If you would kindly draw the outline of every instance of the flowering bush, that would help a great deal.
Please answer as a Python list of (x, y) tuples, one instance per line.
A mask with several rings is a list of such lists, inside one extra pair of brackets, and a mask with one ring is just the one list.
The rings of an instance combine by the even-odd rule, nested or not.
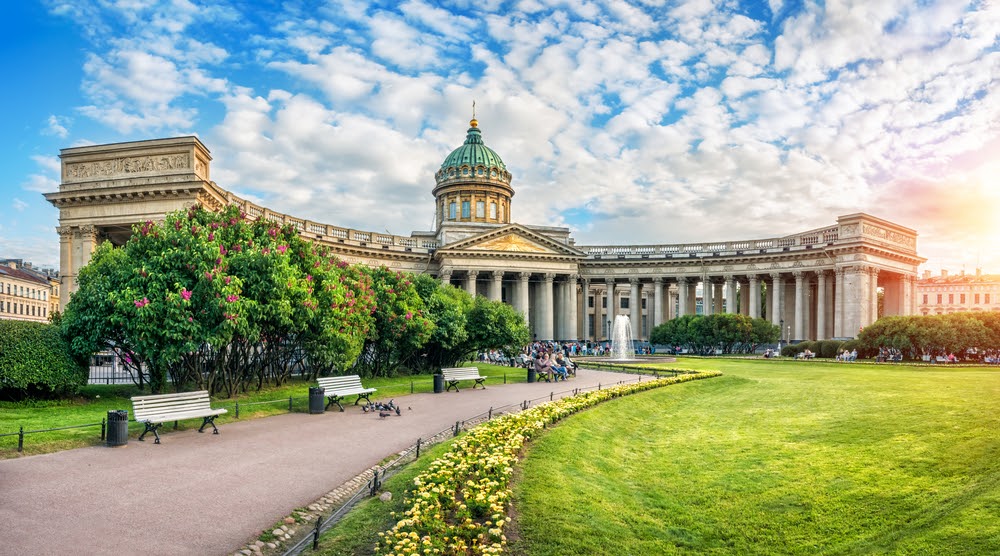
[(383, 556), (422, 554), (473, 555), (502, 554), (506, 543), (504, 528), (508, 524), (507, 505), (511, 495), (510, 481), (518, 454), (525, 442), (545, 427), (571, 414), (610, 399), (671, 384), (722, 375), (715, 370), (612, 387), (542, 404), (518, 413), (505, 415), (476, 427), (458, 439), (445, 455), (431, 463), (426, 471), (413, 480), (415, 488), (406, 499), (406, 510), (393, 528), (381, 534), (374, 553)]

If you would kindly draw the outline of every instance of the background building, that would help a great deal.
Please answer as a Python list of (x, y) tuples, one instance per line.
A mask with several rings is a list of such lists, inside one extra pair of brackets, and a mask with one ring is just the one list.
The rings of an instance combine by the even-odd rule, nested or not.
[(59, 310), (59, 280), (54, 271), (47, 269), (37, 269), (19, 259), (0, 259), (0, 318), (41, 322), (48, 322), (53, 310)]
[[(266, 219), (296, 227), (304, 238), (326, 245), (345, 262), (434, 275), (444, 283), (509, 304), (523, 314), (537, 340), (606, 340), (616, 315), (629, 315), (636, 339), (648, 339), (652, 328), (671, 318), (687, 314), (740, 313), (782, 325), (784, 340), (849, 338), (878, 318), (879, 290), (884, 292), (884, 315), (916, 315), (915, 270), (925, 260), (916, 254), (916, 231), (864, 213), (845, 215), (819, 228), (766, 238), (681, 244), (659, 243), (649, 236), (632, 245), (577, 245), (569, 228), (520, 224), (514, 218), (512, 177), (501, 157), (486, 145), (476, 120), (471, 120), (464, 143), (446, 156), (428, 192), (434, 197), (436, 229), (404, 236), (344, 228), (275, 212), (234, 195), (210, 180), (210, 153), (195, 136), (62, 149), (62, 182), (58, 190), (45, 196), (60, 212), (60, 270), (64, 297), (76, 289), (76, 276), (100, 241), (123, 244), (131, 234), (131, 226), (198, 203), (212, 211), (234, 203), (251, 219)], [(381, 229), (385, 223), (371, 222), (372, 229)]]
[(963, 271), (956, 275), (949, 275), (948, 270), (943, 270), (939, 276), (932, 276), (930, 271), (925, 271), (917, 283), (917, 297), (919, 314), (926, 315), (943, 314), (967, 311), (1000, 311), (1000, 275), (982, 274), (981, 269), (977, 269), (974, 275), (967, 274)]

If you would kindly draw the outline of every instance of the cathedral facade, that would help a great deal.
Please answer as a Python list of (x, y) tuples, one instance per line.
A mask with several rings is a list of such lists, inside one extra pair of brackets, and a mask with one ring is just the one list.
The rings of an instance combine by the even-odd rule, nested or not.
[(605, 340), (616, 315), (629, 315), (636, 338), (648, 339), (652, 327), (685, 314), (739, 313), (770, 320), (781, 327), (784, 341), (854, 337), (860, 329), (878, 319), (878, 294), (882, 290), (884, 315), (917, 315), (915, 282), (919, 263), (914, 230), (862, 213), (844, 215), (821, 227), (768, 238), (681, 244), (577, 245), (569, 228), (520, 224), (512, 219), (513, 178), (499, 155), (485, 144), (476, 119), (471, 121), (464, 143), (448, 155), (435, 175), (435, 230), (403, 236), (340, 227), (285, 215), (242, 199), (210, 180), (210, 152), (195, 136), (62, 149), (60, 190), (45, 195), (59, 210), (60, 270), (63, 291), (71, 294), (76, 288), (76, 275), (100, 241), (122, 244), (131, 235), (131, 226), (198, 203), (210, 210), (237, 203), (249, 218), (263, 218), (295, 226), (304, 238), (326, 245), (347, 262), (433, 275), (443, 282), (509, 304), (524, 314), (536, 340)]

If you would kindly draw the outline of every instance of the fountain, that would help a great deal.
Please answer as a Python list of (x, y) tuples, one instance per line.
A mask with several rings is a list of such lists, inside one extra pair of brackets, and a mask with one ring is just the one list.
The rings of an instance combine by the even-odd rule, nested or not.
[(616, 315), (612, 329), (611, 342), (610, 360), (615, 361), (626, 361), (635, 360), (635, 354), (632, 330), (629, 316), (625, 315)]

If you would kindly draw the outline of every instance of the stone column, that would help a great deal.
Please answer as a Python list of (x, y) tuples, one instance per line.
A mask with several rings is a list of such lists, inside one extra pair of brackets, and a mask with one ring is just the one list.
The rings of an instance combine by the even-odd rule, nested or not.
[(476, 282), (478, 275), (478, 271), (474, 270), (468, 270), (465, 281), (465, 289), (471, 296), (476, 297)]
[(724, 276), (725, 286), (725, 311), (731, 314), (736, 312), (736, 290), (734, 278), (731, 274)]
[(666, 307), (664, 315), (666, 320), (671, 320), (677, 317), (677, 308), (675, 300), (677, 300), (677, 289), (672, 287), (669, 283), (665, 283), (666, 296)]
[(69, 227), (60, 226), (55, 229), (60, 237), (60, 311), (65, 314), (65, 309), (71, 295), (77, 288), (77, 268), (73, 266), (73, 234)]
[(740, 301), (739, 313), (743, 315), (749, 315), (750, 306), (749, 293), (749, 286), (747, 280), (738, 280), (738, 294)]
[(688, 314), (688, 310), (687, 306), (688, 300), (688, 279), (682, 276), (678, 278), (678, 317)]
[(493, 301), (502, 301), (502, 283), (504, 272), (502, 271), (492, 271), (489, 293), (489, 299)]
[(837, 338), (845, 337), (844, 322), (844, 298), (845, 268), (835, 268), (835, 290), (834, 294), (835, 298), (834, 315), (834, 337)]
[(846, 267), (843, 280), (843, 319), (842, 332), (845, 337), (856, 337), (862, 327), (868, 324), (871, 302), (869, 298), (871, 290), (869, 283), (869, 272), (866, 266), (859, 265)]
[(826, 271), (822, 270), (816, 272), (817, 280), (817, 292), (816, 339), (823, 340), (827, 339), (826, 317)]
[(704, 315), (708, 315), (713, 314), (714, 305), (713, 294), (714, 289), (709, 277), (702, 277), (703, 302), (702, 306)]
[(439, 272), (439, 278), (442, 284), (442, 285), (446, 286), (450, 285), (451, 280), (452, 276), (452, 271), (449, 269), (441, 269)]
[[(588, 278), (584, 278), (582, 281), (582, 297), (583, 309), (582, 313), (583, 317), (581, 327), (582, 331), (581, 338), (585, 341), (592, 339), (589, 327), (589, 313), (588, 302), (590, 295), (590, 282)], [(595, 315), (596, 313), (596, 306), (595, 308)]]
[(553, 298), (553, 284), (555, 276), (553, 273), (545, 273), (543, 279), (540, 300), (538, 309), (539, 315), (538, 335), (540, 340), (550, 340), (554, 339), (554, 324), (553, 311), (554, 307)]
[(605, 321), (610, 321), (605, 335), (610, 341), (611, 329), (615, 316), (617, 313), (617, 309), (615, 306), (615, 283), (614, 278), (606, 278), (606, 284), (607, 288), (606, 293), (606, 301), (607, 305), (605, 317), (604, 316)]
[(629, 302), (630, 318), (634, 339), (642, 339), (641, 313), (640, 280), (635, 277), (629, 278), (630, 288)]
[(808, 338), (805, 329), (805, 291), (806, 285), (804, 272), (798, 270), (793, 272), (795, 280), (795, 297), (794, 320), (794, 335), (792, 339), (803, 340)]
[(771, 304), (770, 319), (772, 324), (779, 325), (782, 319), (781, 315), (782, 279), (780, 273), (771, 273), (772, 285), (768, 292)]
[(748, 277), (749, 284), (748, 289), (749, 310), (748, 314), (752, 319), (760, 318), (760, 285), (758, 279), (758, 275), (754, 274), (750, 274)]
[(653, 278), (653, 301), (654, 305), (653, 310), (653, 327), (658, 326), (664, 322), (663, 301), (663, 278), (658, 276)]
[(529, 306), (530, 306), (529, 287), (530, 272), (520, 272), (518, 275), (518, 289), (517, 287), (518, 308), (522, 314), (526, 322), (529, 326), (529, 330), (533, 328), (529, 319), (530, 315)]
[(565, 298), (567, 302), (565, 316), (566, 325), (565, 340), (575, 340), (579, 339), (577, 323), (578, 323), (577, 312), (578, 305), (577, 298), (577, 275), (569, 275), (567, 278)]
[(877, 294), (879, 270), (877, 267), (869, 267), (870, 307), (869, 318), (865, 326), (872, 324), (878, 320), (878, 294)]
[(721, 314), (723, 311), (723, 288), (724, 284), (721, 282), (715, 282), (712, 284), (713, 288), (713, 314)]

